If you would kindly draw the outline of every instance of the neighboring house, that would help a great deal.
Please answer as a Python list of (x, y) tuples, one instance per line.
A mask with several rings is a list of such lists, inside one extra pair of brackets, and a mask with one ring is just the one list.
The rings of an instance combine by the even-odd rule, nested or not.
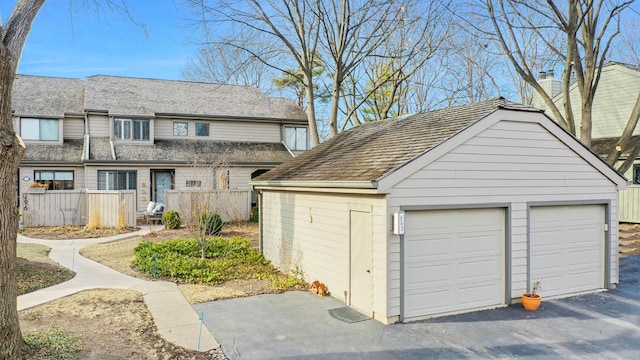
[[(604, 158), (611, 152), (622, 133), (627, 123), (640, 91), (640, 67), (612, 62), (603, 66), (601, 76), (596, 94), (593, 101), (592, 120), (592, 149), (595, 153)], [(625, 192), (621, 192), (621, 209), (620, 220), (640, 222), (640, 190), (633, 185)], [(563, 105), (562, 88), (561, 81), (551, 73), (540, 73), (539, 84), (551, 95), (556, 105), (561, 109)], [(579, 129), (581, 118), (581, 104), (578, 90), (575, 83), (570, 87), (570, 93), (572, 108), (575, 119), (576, 129)], [(640, 185), (640, 159), (637, 159), (632, 167), (623, 175), (635, 185)], [(547, 115), (553, 118), (553, 114), (539, 96), (534, 96), (533, 106), (544, 110)], [(634, 131), (635, 141), (640, 141), (640, 126)], [(621, 162), (629, 155), (628, 151), (623, 151)]]
[(308, 281), (318, 280), (326, 284), (331, 295), (384, 323), (412, 320), (511, 304), (537, 280), (543, 280), (543, 297), (561, 296), (615, 287), (618, 282), (618, 190), (626, 187), (626, 180), (571, 135), (538, 110), (500, 99), (366, 124), (344, 132), (253, 180), (252, 185), (260, 191), (261, 221), (260, 242), (265, 256), (286, 271), (296, 267)]
[(20, 193), (30, 181), (49, 184), (48, 190), (136, 190), (136, 211), (144, 211), (149, 201), (165, 202), (165, 190), (175, 189), (192, 190), (207, 187), (218, 189), (249, 189), (250, 179), (308, 149), (307, 115), (291, 100), (267, 97), (258, 89), (241, 86), (95, 75), (84, 80), (48, 77), (17, 75), (13, 90), (13, 125), (25, 142), (26, 150), (20, 165), (18, 180)]

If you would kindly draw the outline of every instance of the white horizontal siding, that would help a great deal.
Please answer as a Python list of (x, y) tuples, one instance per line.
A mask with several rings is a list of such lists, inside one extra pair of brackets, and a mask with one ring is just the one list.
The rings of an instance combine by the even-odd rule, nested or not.
[(386, 319), (386, 288), (387, 250), (386, 241), (387, 225), (385, 209), (385, 199), (381, 196), (363, 196), (303, 193), (299, 192), (281, 192), (266, 190), (263, 192), (262, 215), (263, 247), (265, 256), (285, 272), (297, 265), (304, 269), (305, 280), (310, 281), (318, 280), (325, 283), (333, 296), (344, 300), (344, 291), (349, 291), (349, 210), (354, 207), (371, 206), (373, 219), (373, 266), (372, 270), (373, 282), (373, 312)]
[[(389, 196), (389, 212), (398, 211), (400, 206), (429, 206), (504, 203), (511, 203), (512, 275), (512, 297), (517, 297), (526, 289), (527, 217), (527, 202), (557, 202), (603, 200), (611, 200), (611, 219), (617, 219), (617, 193), (615, 185), (538, 124), (528, 123), (499, 122), (408, 177), (394, 186)], [(389, 289), (391, 295), (389, 314), (399, 314), (400, 295), (399, 280), (399, 236), (390, 236)], [(611, 266), (611, 282), (617, 282), (617, 225), (611, 228), (612, 247)]]
[[(208, 140), (244, 142), (258, 142), (277, 143), (281, 142), (281, 124), (273, 123), (245, 122), (238, 122), (230, 120), (224, 121), (190, 120), (174, 119), (155, 119), (155, 139), (175, 139)], [(188, 136), (173, 136), (173, 126), (174, 122), (184, 122), (188, 123)], [(195, 123), (210, 123), (209, 137), (195, 136)]]
[(110, 128), (110, 118), (105, 115), (89, 115), (88, 118), (89, 133), (91, 136), (102, 137), (107, 137), (111, 136)]
[(63, 121), (63, 139), (82, 139), (84, 135), (84, 120), (80, 118), (65, 118)]
[[(187, 138), (183, 136), (177, 137), (173, 137), (173, 122), (179, 120), (165, 119), (156, 119), (154, 122), (154, 133), (155, 139), (182, 139)], [(188, 132), (192, 135), (192, 129)], [(183, 120), (179, 122), (184, 122)]]
[(281, 143), (281, 128), (279, 124), (275, 123), (236, 122), (226, 121), (216, 121), (211, 123), (210, 134), (212, 140), (229, 141), (253, 142)]

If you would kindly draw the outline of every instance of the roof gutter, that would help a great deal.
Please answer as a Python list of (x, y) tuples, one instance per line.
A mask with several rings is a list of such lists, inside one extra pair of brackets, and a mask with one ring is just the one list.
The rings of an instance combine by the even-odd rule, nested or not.
[(347, 189), (377, 189), (377, 181), (286, 181), (268, 180), (266, 181), (251, 181), (250, 184), (254, 187), (259, 189), (270, 188), (278, 188), (285, 187), (289, 188), (293, 187), (298, 188), (329, 188), (334, 189), (338, 188)]
[(194, 120), (231, 120), (249, 122), (267, 122), (288, 123), (293, 124), (308, 123), (308, 118), (290, 118), (268, 117), (236, 116), (238, 115), (218, 115), (196, 114), (167, 113), (156, 112), (154, 116), (165, 118), (187, 119)]

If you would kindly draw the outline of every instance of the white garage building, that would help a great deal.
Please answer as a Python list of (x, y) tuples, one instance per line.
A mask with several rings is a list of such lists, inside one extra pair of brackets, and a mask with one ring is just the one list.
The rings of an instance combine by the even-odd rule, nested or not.
[(283, 269), (298, 269), (308, 281), (319, 280), (327, 285), (331, 295), (384, 323), (412, 320), (511, 304), (537, 280), (543, 280), (542, 296), (560, 296), (611, 288), (618, 282), (617, 225), (618, 190), (625, 189), (626, 180), (559, 126), (539, 111), (500, 99), (366, 124), (345, 132), (257, 178), (252, 185), (261, 192), (261, 246), (265, 256)]

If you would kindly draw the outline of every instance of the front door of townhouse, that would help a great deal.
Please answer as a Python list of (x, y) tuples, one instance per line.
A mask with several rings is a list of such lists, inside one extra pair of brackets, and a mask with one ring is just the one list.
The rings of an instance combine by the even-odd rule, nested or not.
[(153, 200), (158, 203), (166, 204), (165, 199), (165, 190), (169, 190), (173, 189), (174, 179), (175, 170), (152, 170), (152, 186)]

